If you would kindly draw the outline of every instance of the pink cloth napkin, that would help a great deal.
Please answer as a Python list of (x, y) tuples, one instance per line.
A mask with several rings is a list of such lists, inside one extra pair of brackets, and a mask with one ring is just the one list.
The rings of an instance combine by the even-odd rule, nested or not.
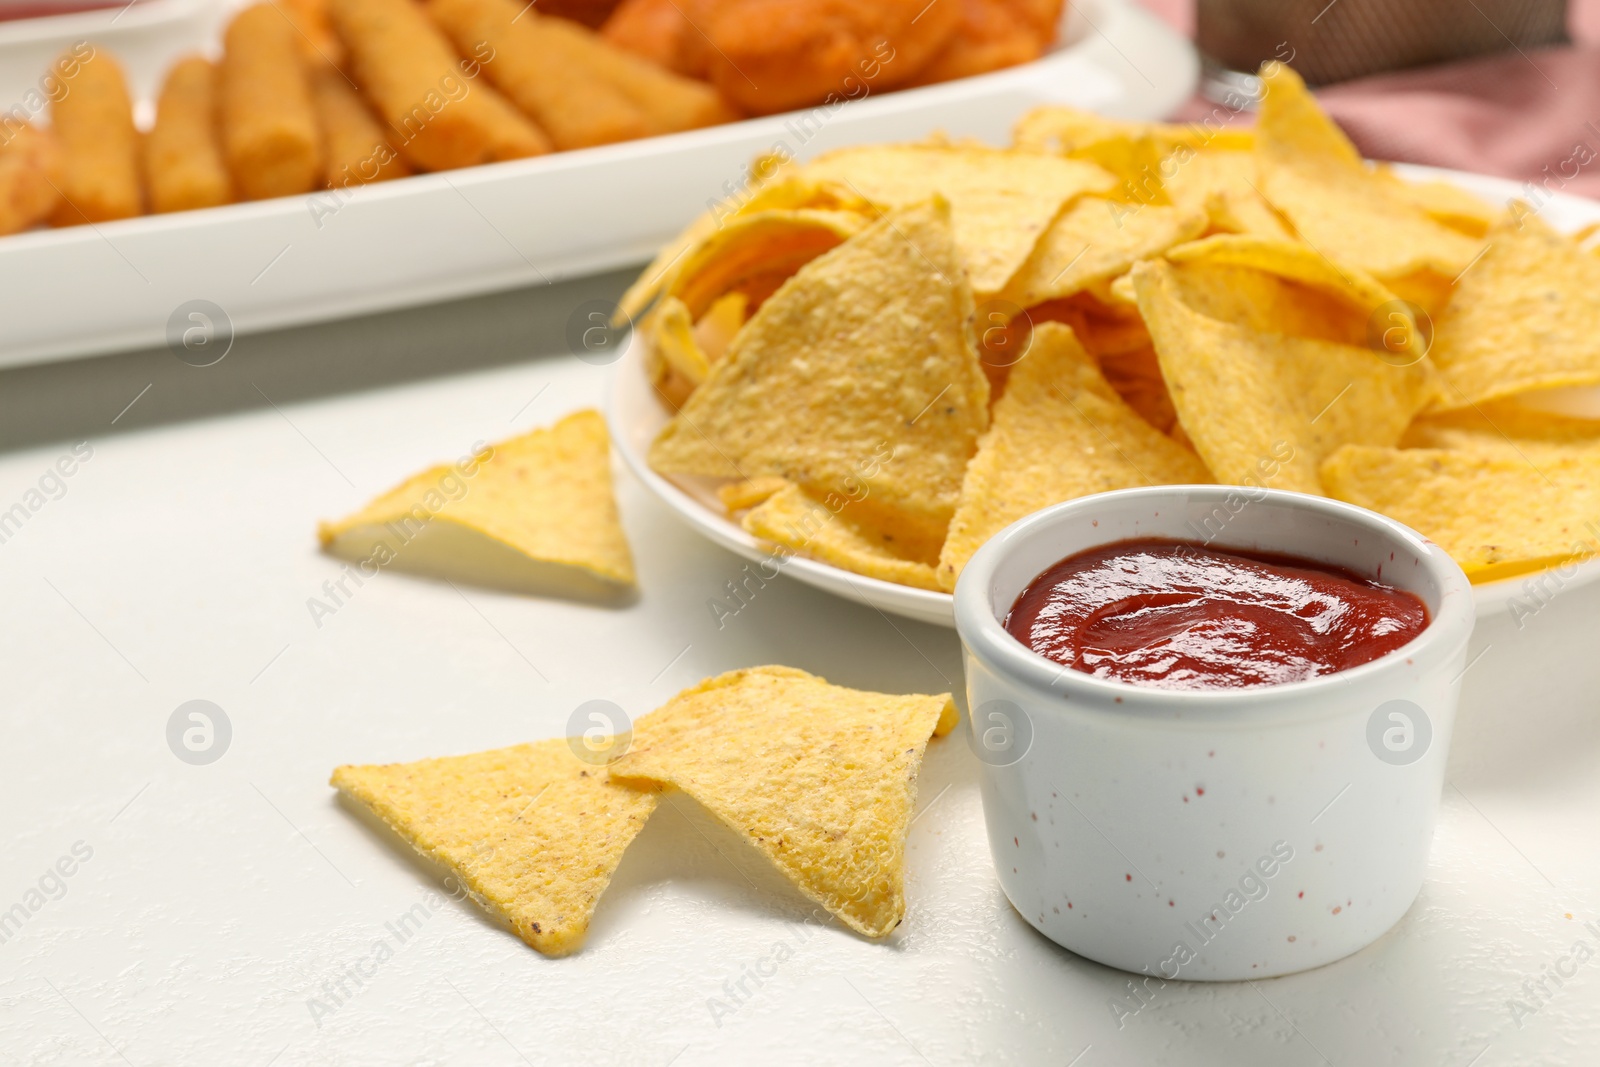
[[(1367, 157), (1477, 171), (1534, 183), (1550, 190), (1600, 198), (1600, 0), (1569, 0), (1569, 31), (1575, 42), (1572, 46), (1493, 56), (1367, 77), (1318, 90), (1318, 99)], [(1187, 35), (1194, 31), (1194, 0), (1141, 0)]]

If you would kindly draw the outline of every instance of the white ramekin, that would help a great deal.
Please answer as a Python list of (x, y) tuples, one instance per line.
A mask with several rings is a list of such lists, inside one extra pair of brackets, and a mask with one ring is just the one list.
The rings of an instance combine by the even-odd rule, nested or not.
[[(1090, 959), (1148, 976), (1146, 991), (1165, 979), (1234, 980), (1286, 974), (1334, 961), (1371, 943), (1399, 920), (1420, 892), (1475, 613), (1470, 586), (1462, 571), (1440, 548), (1400, 523), (1355, 506), (1295, 493), (1222, 486), (1160, 486), (1094, 495), (1051, 507), (1008, 526), (971, 557), (954, 592), (956, 624), (964, 648), (971, 746), (980, 759), (988, 836), (1002, 888), (1019, 913), (1053, 941)], [(1290, 555), (1331, 564), (1417, 594), (1429, 608), (1430, 625), (1411, 643), (1369, 664), (1307, 681), (1234, 691), (1170, 691), (1139, 687), (1073, 672), (1035, 653), (1002, 629), (1003, 620), (1020, 591), (1052, 564), (1084, 549), (1140, 537), (1164, 537)], [(1136, 1012), (1149, 993), (1129, 998), (1128, 1010)]]

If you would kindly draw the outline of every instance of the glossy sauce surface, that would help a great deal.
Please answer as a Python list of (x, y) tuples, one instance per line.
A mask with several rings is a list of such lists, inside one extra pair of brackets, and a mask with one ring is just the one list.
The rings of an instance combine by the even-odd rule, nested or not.
[(1150, 539), (1101, 546), (1063, 559), (1038, 576), (1017, 598), (1003, 624), (1009, 633), (1041, 655), (1083, 673), (1142, 686), (1170, 689), (1232, 689), (1289, 683), (1352, 668), (1383, 656), (1416, 638), (1429, 623), (1426, 607), (1417, 596), (1310, 561), (1287, 557), (1211, 549), (1199, 543)]

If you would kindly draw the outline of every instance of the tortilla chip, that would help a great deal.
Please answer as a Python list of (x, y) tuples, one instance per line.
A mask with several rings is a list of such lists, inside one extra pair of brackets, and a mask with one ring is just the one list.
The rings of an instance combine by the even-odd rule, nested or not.
[(1063, 206), (1081, 195), (1110, 192), (1117, 184), (1115, 177), (1094, 164), (1045, 155), (969, 146), (873, 145), (831, 151), (806, 166), (802, 172), (807, 178), (840, 183), (863, 198), (886, 209), (906, 208), (938, 195), (949, 201), (956, 242), (974, 290), (986, 296), (1001, 291)]
[[(1180, 299), (1188, 308), (1207, 317), (1260, 332), (1333, 342), (1353, 346), (1366, 346), (1369, 336), (1369, 314), (1355, 310), (1350, 304), (1309, 287), (1254, 268), (1202, 262), (1172, 264), (1170, 276)], [(1129, 289), (1136, 289), (1130, 276)]]
[(939, 590), (932, 564), (902, 556), (907, 547), (888, 534), (850, 522), (843, 504), (836, 508), (812, 498), (796, 486), (787, 485), (754, 507), (741, 521), (744, 529), (757, 537), (804, 553), (815, 559), (864, 576), (913, 587)]
[(738, 289), (756, 297), (756, 304), (806, 263), (843, 242), (866, 224), (866, 218), (847, 211), (771, 210), (735, 216), (688, 250), (663, 292), (678, 297), (687, 308), (692, 319), (698, 319), (722, 295)]
[(727, 293), (715, 300), (693, 327), (694, 338), (709, 362), (714, 363), (724, 356), (733, 339), (748, 317), (749, 301), (747, 294), (736, 291)]
[(1451, 449), (1521, 459), (1535, 464), (1587, 452), (1600, 453), (1600, 419), (1570, 416), (1524, 407), (1514, 401), (1500, 401), (1458, 411), (1421, 416), (1410, 425), (1400, 443), (1403, 448)]
[(717, 489), (718, 498), (730, 513), (754, 507), (791, 484), (786, 479), (776, 476), (763, 476), (747, 480), (725, 484)]
[(834, 492), (853, 498), (870, 484), (866, 506), (878, 516), (872, 524), (920, 539), (941, 539), (958, 495), (962, 472), (988, 422), (988, 385), (977, 359), (972, 328), (975, 306), (957, 260), (946, 204), (937, 201), (892, 213), (841, 246), (806, 265), (744, 325), (724, 358), (652, 445), (649, 462), (661, 473), (746, 478), (781, 475), (820, 499)]
[(1291, 239), (1293, 234), (1257, 189), (1257, 166), (1255, 153), (1240, 151), (1213, 151), (1188, 154), (1180, 151), (1163, 161), (1164, 188), (1173, 207), (1184, 212), (1206, 212), (1212, 230), (1235, 233), (1251, 233), (1270, 238)]
[(1032, 252), (1007, 285), (1001, 296), (1023, 307), (1070, 296), (1098, 281), (1107, 281), (1130, 270), (1134, 263), (1197, 237), (1208, 225), (1204, 212), (1184, 212), (1169, 207), (1131, 205), (1095, 197), (1083, 197), (1065, 211), (1047, 229)]
[(1442, 546), (1474, 581), (1489, 581), (1595, 554), (1600, 548), (1600, 454), (1541, 459), (1536, 465), (1522, 458), (1430, 449), (1401, 449), (1347, 446), (1332, 454), (1322, 466), (1322, 476), (1331, 496), (1381, 512), (1415, 529)]
[(452, 870), (481, 904), (507, 922), (526, 943), (545, 955), (560, 956), (579, 948), (597, 902), (626, 850), (658, 803), (656, 794), (611, 783), (604, 768), (577, 759), (567, 740), (560, 738), (472, 754), (387, 765), (345, 765), (334, 770), (330, 784), (371, 810), (420, 853)]
[(1167, 124), (1112, 119), (1088, 111), (1057, 105), (1044, 105), (1027, 112), (1013, 127), (1013, 145), (1030, 151), (1051, 152), (1096, 163), (1127, 181), (1140, 182), (1149, 167), (1180, 146), (1193, 150), (1250, 150), (1255, 140), (1250, 130), (1211, 129), (1199, 124)]
[(799, 890), (868, 938), (888, 935), (904, 917), (905, 840), (916, 797), (918, 771), (929, 736), (953, 728), (957, 716), (950, 696), (888, 695), (847, 689), (790, 667), (759, 667), (727, 673), (685, 690), (636, 724), (632, 749), (608, 767), (615, 779), (675, 787), (689, 795), (766, 855)]
[(1434, 180), (1413, 182), (1396, 175), (1388, 166), (1378, 165), (1377, 174), (1392, 178), (1395, 191), (1436, 221), (1476, 240), (1482, 240), (1499, 217), (1496, 208), (1476, 195), (1448, 182)]
[[(1176, 427), (1176, 411), (1160, 369), (1159, 359), (1153, 347), (1148, 345), (1127, 353), (1103, 356), (1096, 353), (1096, 361), (1108, 383), (1126, 403), (1152, 426), (1165, 434), (1171, 434)], [(1185, 447), (1191, 451), (1193, 446), (1185, 443)]]
[(1393, 355), (1423, 358), (1428, 347), (1412, 308), (1403, 305), (1395, 293), (1360, 268), (1338, 264), (1300, 241), (1264, 238), (1256, 235), (1220, 234), (1167, 249), (1165, 258), (1175, 263), (1205, 263), (1252, 268), (1309, 287), (1348, 305), (1359, 320), (1368, 323), (1368, 333)]
[(502, 442), (459, 464), (437, 466), (411, 478), (344, 519), (319, 525), (319, 538), (325, 548), (349, 536), (352, 546), (387, 545), (385, 561), (399, 554), (412, 538), (435, 520), (477, 533), (533, 561), (577, 568), (607, 582), (630, 587), (635, 583), (634, 566), (613, 495), (608, 432), (600, 413), (584, 409), (552, 425)]
[(1457, 408), (1540, 389), (1600, 384), (1600, 261), (1523, 209), (1515, 211), (1493, 229), (1484, 256), (1460, 277), (1455, 295), (1437, 319), (1432, 355), (1444, 378), (1443, 407)]
[(940, 557), (938, 579), (944, 589), (953, 589), (961, 569), (982, 544), (1009, 524), (1044, 507), (1097, 492), (1144, 485), (1210, 483), (1213, 479), (1198, 458), (1147, 423), (1117, 395), (1068, 328), (1054, 322), (1036, 326), (1029, 351), (1013, 370), (1004, 396), (995, 405), (992, 427), (984, 437), (963, 481), (961, 500)]
[(1395, 189), (1393, 180), (1368, 168), (1353, 145), (1320, 108), (1296, 72), (1282, 63), (1268, 63), (1262, 67), (1263, 96), (1257, 128), (1259, 191), (1274, 208), (1289, 220), (1299, 237), (1327, 256), (1387, 280), (1427, 267), (1452, 276), (1466, 267), (1478, 250), (1480, 243), (1434, 220), (1405, 194)]
[(1224, 484), (1260, 485), (1322, 495), (1317, 469), (1325, 457), (1344, 444), (1393, 445), (1433, 393), (1432, 374), (1426, 362), (1394, 367), (1367, 349), (1270, 333), (1212, 319), (1190, 309), (1182, 299), (1173, 266), (1156, 259), (1135, 267), (1133, 283), (1181, 424), (1207, 468)]
[(699, 344), (688, 308), (678, 297), (668, 296), (662, 300), (647, 318), (647, 334), (653, 347), (665, 366), (674, 371), (693, 386), (703, 383), (710, 373), (711, 361)]

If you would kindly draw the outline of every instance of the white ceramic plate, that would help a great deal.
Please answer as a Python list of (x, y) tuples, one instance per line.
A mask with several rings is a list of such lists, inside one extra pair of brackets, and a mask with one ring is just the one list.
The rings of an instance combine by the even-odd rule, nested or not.
[[(1002, 142), (1016, 116), (1039, 103), (1068, 103), (1118, 117), (1153, 118), (1168, 113), (1192, 92), (1199, 66), (1191, 45), (1130, 0), (1080, 0), (1065, 17), (1062, 45), (1034, 64), (926, 88), (861, 97), (825, 117), (772, 116), (705, 130), (389, 182), (343, 194), (324, 193), (59, 230), (42, 230), (0, 239), (0, 285), (6, 293), (7, 320), (0, 367), (165, 343), (169, 320), (189, 326), (179, 307), (200, 299), (220, 309), (219, 331), (248, 332), (523, 286), (644, 261), (689, 218), (738, 189), (751, 159), (781, 143), (802, 158), (846, 144), (916, 138), (938, 131)], [(92, 39), (119, 55), (144, 106), (174, 54), (201, 45), (214, 48), (218, 24), (236, 0), (152, 0), (157, 3), (195, 4), (193, 17), (160, 33), (111, 28)], [(0, 48), (0, 101), (22, 100), (59, 49), (79, 34), (75, 32)]]
[[(648, 446), (671, 415), (650, 386), (644, 368), (643, 341), (635, 334), (621, 356), (612, 379), (608, 415), (616, 445), (633, 473), (678, 515), (706, 537), (748, 559), (759, 562), (774, 559), (761, 543), (728, 518), (714, 494), (715, 480), (668, 479), (651, 470), (646, 461)], [(819, 589), (902, 616), (953, 627), (952, 597), (948, 594), (917, 589), (859, 575), (810, 559), (794, 557), (783, 565), (784, 572)], [(1600, 576), (1600, 556), (1560, 573), (1546, 572), (1542, 591), (1525, 576), (1473, 587), (1479, 618), (1507, 611), (1519, 597), (1530, 611), (1555, 592), (1588, 584)], [(1428, 167), (1399, 166), (1396, 171), (1411, 178), (1447, 180), (1498, 205), (1526, 195), (1523, 187), (1513, 181)], [(1540, 208), (1541, 217), (1560, 230), (1573, 230), (1600, 219), (1600, 203), (1557, 193)], [(1574, 414), (1600, 416), (1600, 390), (1573, 390), (1547, 396), (1546, 407)]]

